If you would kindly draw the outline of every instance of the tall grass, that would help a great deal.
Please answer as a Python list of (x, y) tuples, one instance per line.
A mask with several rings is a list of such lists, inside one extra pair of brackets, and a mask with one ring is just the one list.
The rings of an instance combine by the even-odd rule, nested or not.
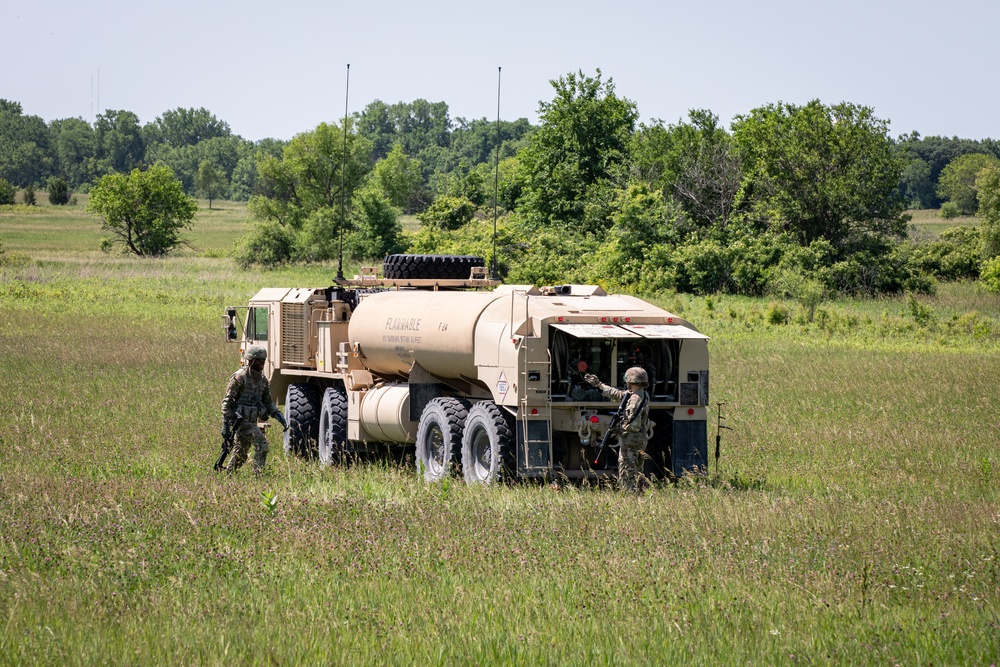
[[(224, 305), (242, 303), (263, 285), (328, 285), (332, 267), (243, 274), (224, 259), (196, 254), (144, 261), (72, 248), (72, 230), (55, 230), (55, 238), (22, 243), (8, 236), (9, 219), (0, 218), (6, 250), (30, 256), (26, 264), (0, 269), (0, 642), (0, 664), (452, 664), (877, 663), (993, 664), (999, 659), (1000, 458), (997, 454), (1000, 303), (971, 284), (944, 285), (935, 298), (824, 302), (812, 322), (793, 301), (663, 295), (659, 302), (688, 318), (712, 337), (712, 402), (724, 402), (728, 423), (717, 478), (657, 485), (639, 499), (594, 486), (469, 488), (457, 481), (425, 486), (407, 461), (364, 462), (326, 469), (281, 456), (280, 432), (270, 431), (271, 452), (264, 477), (215, 475), (221, 395), (237, 354), (223, 339), (219, 318)], [(274, 510), (263, 506), (265, 492), (277, 498)]]

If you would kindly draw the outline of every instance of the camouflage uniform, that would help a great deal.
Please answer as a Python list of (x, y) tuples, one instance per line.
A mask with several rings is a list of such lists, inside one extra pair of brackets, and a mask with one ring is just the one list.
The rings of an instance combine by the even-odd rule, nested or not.
[[(247, 459), (251, 443), (254, 447), (254, 473), (261, 473), (265, 465), (268, 448), (268, 443), (258, 424), (258, 420), (266, 420), (271, 416), (282, 417), (281, 413), (273, 401), (270, 393), (269, 382), (263, 373), (251, 370), (248, 366), (244, 366), (232, 375), (227, 386), (222, 405), (223, 420), (234, 424), (232, 456), (226, 468), (228, 473), (232, 474), (242, 466)], [(237, 414), (242, 421), (236, 426)]]
[(613, 387), (598, 381), (594, 385), (607, 398), (620, 401), (629, 395), (621, 422), (621, 430), (618, 469), (620, 487), (624, 490), (635, 492), (639, 490), (640, 472), (642, 468), (648, 441), (648, 432), (650, 427), (648, 394), (642, 387), (635, 393)]

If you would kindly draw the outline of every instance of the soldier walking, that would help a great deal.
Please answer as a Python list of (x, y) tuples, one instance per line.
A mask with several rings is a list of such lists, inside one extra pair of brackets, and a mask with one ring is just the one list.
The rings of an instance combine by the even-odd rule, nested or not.
[(648, 442), (649, 421), (648, 395), (644, 388), (648, 386), (648, 375), (645, 369), (638, 367), (632, 367), (625, 371), (624, 378), (627, 385), (627, 391), (603, 384), (593, 373), (584, 376), (585, 380), (600, 391), (607, 398), (622, 401), (628, 395), (628, 400), (624, 402), (620, 431), (621, 432), (618, 467), (620, 488), (627, 491), (639, 492), (640, 470)]
[(272, 399), (268, 380), (262, 372), (267, 353), (263, 347), (253, 346), (244, 353), (245, 364), (230, 377), (222, 404), (223, 425), (221, 433), (224, 440), (233, 439), (232, 456), (226, 468), (228, 474), (232, 475), (242, 466), (248, 457), (250, 446), (254, 447), (254, 473), (259, 474), (263, 472), (268, 451), (268, 441), (258, 425), (259, 420), (266, 420), (272, 416), (287, 430), (286, 420)]

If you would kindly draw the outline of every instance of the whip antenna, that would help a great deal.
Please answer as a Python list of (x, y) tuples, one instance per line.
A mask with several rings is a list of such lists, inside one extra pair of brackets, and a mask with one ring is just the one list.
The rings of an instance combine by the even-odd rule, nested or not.
[(494, 202), (493, 239), (493, 246), (491, 268), (491, 279), (497, 280), (497, 250), (496, 246), (497, 228), (498, 206), (498, 191), (499, 161), (501, 142), (500, 107), (501, 77), (501, 72), (502, 68), (498, 67), (497, 117), (497, 141), (495, 159)]
[(345, 94), (345, 111), (343, 133), (344, 136), (343, 143), (344, 148), (341, 167), (341, 218), (339, 228), (339, 247), (337, 277), (338, 280), (344, 280), (343, 267), (343, 245), (344, 227), (346, 226), (345, 207), (346, 185), (347, 153), (348, 111), (349, 89), (349, 73), (350, 65), (348, 62), (347, 67), (347, 80)]

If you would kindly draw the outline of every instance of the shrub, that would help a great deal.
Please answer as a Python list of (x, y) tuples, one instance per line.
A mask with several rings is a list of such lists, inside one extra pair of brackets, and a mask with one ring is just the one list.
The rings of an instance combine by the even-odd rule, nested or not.
[(445, 230), (455, 230), (463, 226), (473, 218), (476, 208), (475, 204), (465, 197), (439, 196), (426, 211), (417, 215), (422, 225)]
[(11, 205), (15, 203), (15, 198), (16, 190), (6, 179), (0, 179), (0, 205)]
[(981, 274), (981, 280), (983, 285), (989, 292), (1000, 293), (1000, 255), (985, 262), (982, 267)]
[(977, 227), (956, 227), (947, 230), (935, 241), (904, 244), (900, 251), (902, 256), (907, 257), (909, 263), (918, 270), (944, 280), (974, 279), (979, 276), (981, 259), (982, 237)]
[(36, 198), (34, 185), (30, 184), (24, 188), (22, 196), (22, 200), (23, 204), (28, 206), (32, 206), (36, 205)]
[(251, 232), (237, 242), (232, 256), (237, 265), (245, 269), (255, 265), (272, 268), (287, 262), (291, 259), (294, 246), (294, 240), (290, 231), (277, 222), (270, 221), (256, 224)]
[(49, 180), (48, 187), (48, 199), (51, 205), (65, 205), (69, 203), (70, 199), (70, 195), (69, 186), (65, 179), (58, 177), (54, 177)]
[(787, 307), (777, 302), (771, 302), (769, 305), (766, 316), (768, 323), (775, 325), (780, 325), (787, 324), (790, 318), (790, 314)]
[(957, 203), (951, 202), (946, 202), (941, 206), (940, 213), (940, 217), (947, 220), (953, 219), (958, 217), (962, 214)]
[(676, 249), (673, 262), (677, 275), (677, 286), (678, 290), (706, 294), (728, 290), (731, 282), (732, 265), (727, 249), (715, 240), (705, 240), (694, 244), (681, 246)]

